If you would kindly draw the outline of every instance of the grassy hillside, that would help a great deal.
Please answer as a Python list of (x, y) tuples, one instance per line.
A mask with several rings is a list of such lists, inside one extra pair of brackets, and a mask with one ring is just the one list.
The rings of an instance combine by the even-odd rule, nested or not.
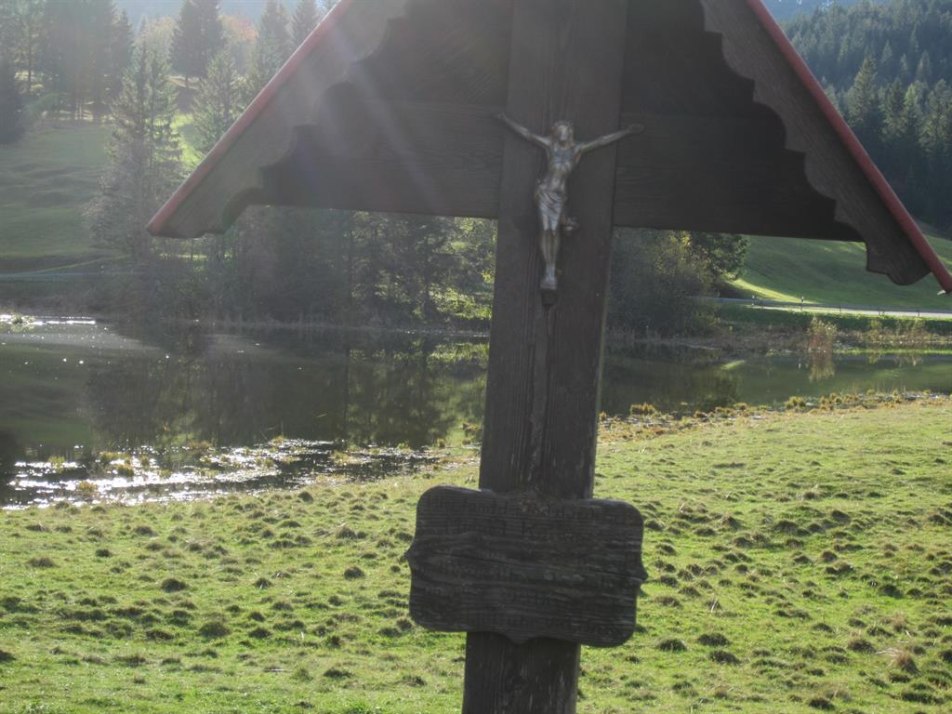
[(18, 145), (0, 147), (0, 268), (9, 268), (12, 261), (22, 262), (37, 261), (44, 265), (65, 264), (97, 252), (82, 219), (82, 208), (95, 194), (101, 172), (106, 162), (106, 148), (110, 127), (91, 125), (30, 131)]
[[(876, 306), (952, 310), (952, 298), (937, 295), (939, 287), (934, 278), (928, 277), (911, 286), (897, 286), (884, 276), (867, 272), (865, 246), (851, 243), (794, 239), (757, 238), (752, 238), (746, 269), (740, 279), (733, 283), (741, 295), (754, 295), (768, 299), (798, 301), (803, 297), (806, 301), (835, 304), (866, 304)], [(930, 242), (948, 266), (952, 266), (952, 241), (934, 238)]]
[[(646, 514), (645, 563), (651, 578), (639, 603), (639, 631), (625, 647), (584, 651), (579, 713), (806, 714), (817, 711), (914, 713), (947, 711), (952, 698), (952, 585), (952, 487), (948, 475), (952, 400), (936, 398), (869, 409), (861, 405), (806, 413), (761, 414), (721, 420), (608, 425), (602, 432), (596, 494), (633, 502)], [(318, 483), (302, 491), (138, 507), (107, 505), (4, 512), (0, 521), (0, 713), (315, 711), (324, 714), (415, 714), (458, 711), (463, 669), (464, 637), (424, 632), (407, 618), (408, 569), (403, 555), (413, 535), (415, 505), (422, 492), (439, 481), (474, 486), (475, 467), (464, 463), (405, 479), (363, 485)]]

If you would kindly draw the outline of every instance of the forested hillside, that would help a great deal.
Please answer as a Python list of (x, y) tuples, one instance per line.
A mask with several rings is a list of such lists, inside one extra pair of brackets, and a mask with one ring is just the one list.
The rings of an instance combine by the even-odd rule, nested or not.
[(861, 2), (845, 8), (840, 3), (821, 12), (796, 18), (785, 25), (786, 32), (821, 81), (839, 92), (845, 92), (851, 87), (865, 59), (872, 58), (879, 79), (884, 82), (897, 80), (906, 85), (919, 81), (930, 87), (941, 80), (952, 81), (952, 4), (946, 0), (894, 0), (886, 3)]
[[(181, 0), (117, 0), (116, 4), (118, 8), (127, 12), (135, 23), (144, 18), (152, 19), (163, 17), (173, 17), (177, 15), (182, 4)], [(265, 8), (265, 0), (221, 0), (220, 6), (223, 14), (243, 16), (254, 21), (259, 19)], [(283, 4), (290, 12), (294, 6), (294, 0), (283, 0)], [(334, 5), (337, 0), (329, 0), (323, 3), (318, 0), (318, 5)]]
[(810, 14), (817, 10), (823, 10), (835, 6), (846, 7), (862, 0), (765, 0), (765, 4), (774, 16), (781, 21), (803, 14)]
[(952, 228), (952, 96), (952, 4), (946, 0), (893, 0), (885, 4), (866, 1), (847, 8), (837, 6), (793, 20), (786, 25), (787, 33), (914, 215), (945, 230)]
[[(785, 20), (798, 15), (811, 13), (819, 9), (824, 9), (833, 5), (846, 6), (854, 4), (860, 0), (765, 0), (765, 4), (779, 20)], [(118, 8), (125, 10), (135, 23), (144, 18), (170, 17), (176, 14), (180, 5), (180, 0), (117, 0)], [(223, 14), (242, 15), (256, 21), (264, 8), (264, 0), (222, 0), (221, 7)], [(293, 3), (288, 0), (284, 4), (290, 8)]]

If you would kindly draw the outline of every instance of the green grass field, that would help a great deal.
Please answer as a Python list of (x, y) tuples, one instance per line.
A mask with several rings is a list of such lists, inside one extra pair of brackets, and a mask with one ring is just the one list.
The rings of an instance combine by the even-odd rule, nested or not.
[[(952, 310), (952, 298), (937, 295), (940, 287), (931, 275), (911, 286), (896, 286), (885, 276), (866, 272), (865, 245), (840, 242), (753, 237), (751, 241), (747, 265), (740, 279), (732, 283), (740, 294), (775, 300), (799, 302), (802, 297), (809, 302)], [(932, 237), (929, 241), (948, 266), (952, 266), (952, 241)]]
[(39, 265), (50, 266), (65, 264), (102, 251), (96, 249), (83, 221), (82, 211), (85, 205), (96, 193), (100, 176), (106, 161), (106, 146), (111, 129), (107, 126), (79, 125), (68, 127), (46, 128), (30, 132), (15, 146), (0, 146), (0, 266), (6, 261), (37, 261)]
[[(949, 460), (952, 401), (948, 397), (824, 410), (744, 415), (679, 422), (655, 416), (649, 422), (603, 425), (595, 494), (632, 502), (646, 514), (645, 563), (651, 577), (639, 602), (639, 632), (621, 649), (583, 651), (580, 713), (654, 712), (911, 714), (948, 712), (952, 697), (952, 481)], [(407, 618), (408, 571), (403, 555), (412, 537), (415, 503), (424, 490), (438, 483), (475, 486), (475, 464), (451, 462), (414, 477), (368, 485), (318, 484), (298, 492), (226, 497), (203, 503), (138, 506), (102, 505), (0, 513), (0, 712), (316, 712), (338, 714), (458, 712), (465, 638), (422, 631)]]

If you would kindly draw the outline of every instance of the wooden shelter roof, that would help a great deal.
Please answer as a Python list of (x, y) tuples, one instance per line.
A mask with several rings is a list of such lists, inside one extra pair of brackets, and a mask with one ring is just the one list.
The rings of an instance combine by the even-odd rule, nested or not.
[[(255, 203), (494, 218), (499, 208), (505, 129), (496, 117), (507, 105), (514, 0), (342, 0), (303, 44), (148, 225), (153, 234), (186, 238), (225, 230), (247, 205)], [(952, 291), (952, 277), (760, 0), (629, 0), (626, 55), (619, 126), (641, 122), (646, 133), (618, 146), (614, 218), (615, 225), (860, 241), (867, 245), (867, 268), (906, 285), (932, 272), (946, 292)], [(512, 117), (537, 131), (536, 117)], [(582, 124), (576, 133), (585, 140), (596, 133)]]

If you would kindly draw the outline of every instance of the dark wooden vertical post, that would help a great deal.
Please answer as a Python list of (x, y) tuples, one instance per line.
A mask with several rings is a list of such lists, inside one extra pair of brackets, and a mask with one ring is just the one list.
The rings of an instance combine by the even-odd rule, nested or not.
[[(541, 263), (537, 219), (531, 193), (543, 166), (542, 152), (517, 137), (507, 137), (502, 184), (494, 302), (480, 486), (500, 493), (529, 490), (558, 498), (588, 498), (592, 492), (605, 305), (609, 273), (616, 149), (612, 147), (586, 155), (570, 184), (569, 214), (580, 220), (580, 230), (563, 242), (557, 304), (544, 307), (540, 294)], [(515, 5), (507, 114), (538, 133), (546, 132), (553, 122), (564, 118), (574, 123), (578, 140), (588, 140), (618, 130), (628, 0), (516, 0)], [(518, 647), (502, 636), (480, 633), (468, 635), (464, 714), (572, 714), (576, 710), (579, 645), (539, 638)]]

